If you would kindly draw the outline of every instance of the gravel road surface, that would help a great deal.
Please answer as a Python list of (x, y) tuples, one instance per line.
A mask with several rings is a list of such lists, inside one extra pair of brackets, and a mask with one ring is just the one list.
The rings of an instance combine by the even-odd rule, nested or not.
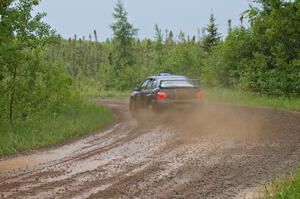
[(136, 198), (251, 198), (254, 190), (272, 178), (275, 174), (282, 173), (300, 163), (300, 117), (296, 114), (268, 109), (257, 109), (225, 105), (207, 104), (201, 114), (191, 114), (176, 112), (160, 115), (155, 118), (144, 117), (143, 121), (138, 122), (131, 118), (128, 109), (128, 102), (120, 100), (98, 100), (97, 103), (104, 104), (112, 108), (118, 119), (116, 123), (107, 129), (63, 145), (40, 150), (25, 155), (21, 155), (0, 160), (0, 198)]

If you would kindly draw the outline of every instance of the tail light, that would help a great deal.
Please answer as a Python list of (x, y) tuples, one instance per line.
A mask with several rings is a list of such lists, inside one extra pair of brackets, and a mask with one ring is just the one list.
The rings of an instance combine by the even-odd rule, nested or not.
[(158, 92), (156, 96), (156, 99), (159, 100), (163, 100), (168, 98), (168, 95), (166, 93), (162, 92)]
[(201, 91), (200, 91), (196, 93), (196, 98), (200, 100), (203, 100), (204, 98), (204, 93)]

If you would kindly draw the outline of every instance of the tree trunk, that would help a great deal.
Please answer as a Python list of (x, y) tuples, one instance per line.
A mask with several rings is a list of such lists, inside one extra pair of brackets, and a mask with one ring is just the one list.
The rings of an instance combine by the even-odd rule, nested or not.
[(12, 84), (10, 96), (9, 109), (9, 121), (12, 126), (13, 120), (13, 110), (14, 102), (15, 88), (15, 84), (17, 72), (17, 68), (15, 66), (13, 71), (12, 78)]

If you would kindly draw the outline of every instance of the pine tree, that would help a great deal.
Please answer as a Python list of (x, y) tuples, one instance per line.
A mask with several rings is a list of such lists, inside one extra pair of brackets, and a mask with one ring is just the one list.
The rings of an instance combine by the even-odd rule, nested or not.
[(232, 30), (232, 20), (230, 18), (228, 21), (228, 32), (229, 34)]
[(175, 43), (174, 39), (174, 35), (172, 31), (169, 31), (169, 32), (166, 39), (165, 45), (167, 49), (168, 53), (169, 52), (172, 50), (173, 46)]
[(244, 19), (244, 15), (242, 13), (240, 16), (240, 25), (243, 29), (244, 24), (243, 26)]
[(93, 72), (94, 77), (96, 77), (96, 72), (97, 74), (99, 70), (99, 66), (101, 61), (101, 44), (98, 40), (98, 35), (96, 30), (93, 31), (94, 35), (95, 43), (95, 48), (93, 54), (94, 55)]
[(195, 44), (196, 42), (196, 36), (194, 34), (191, 40), (192, 44)]
[(155, 33), (155, 39), (157, 44), (162, 44), (163, 42), (163, 36), (162, 31), (156, 23), (155, 25), (155, 29), (154, 27)]
[(163, 62), (163, 36), (162, 31), (156, 23), (154, 30), (155, 30), (155, 61), (156, 67), (160, 68), (162, 66)]
[(185, 43), (186, 41), (186, 37), (183, 31), (180, 31), (179, 36), (178, 34), (178, 39), (179, 43)]
[(173, 44), (174, 42), (174, 35), (172, 31), (170, 31), (167, 37), (166, 42), (168, 44)]
[(115, 18), (116, 22), (114, 23), (110, 26), (113, 32), (114, 36), (113, 40), (114, 48), (113, 52), (114, 52), (113, 60), (114, 64), (114, 70), (116, 74), (117, 75), (121, 73), (122, 69), (126, 66), (128, 66), (133, 65), (134, 61), (133, 54), (133, 45), (138, 29), (134, 28), (132, 24), (128, 22), (128, 15), (121, 0), (118, 0), (115, 8), (114, 9), (113, 17)]
[(217, 45), (221, 38), (220, 33), (218, 31), (217, 25), (215, 21), (217, 21), (212, 13), (210, 17), (210, 22), (205, 29), (207, 33), (204, 37), (203, 40), (203, 47), (206, 52), (210, 52), (211, 48), (216, 45)]
[(94, 37), (96, 44), (98, 42), (98, 38), (97, 31), (95, 30), (93, 31), (94, 35)]

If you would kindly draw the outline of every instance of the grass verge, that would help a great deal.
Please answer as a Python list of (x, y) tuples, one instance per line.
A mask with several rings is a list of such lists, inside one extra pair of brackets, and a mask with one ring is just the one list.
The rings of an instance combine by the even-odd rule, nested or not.
[(287, 110), (292, 111), (300, 111), (300, 98), (296, 98), (292, 99), (284, 97), (273, 97), (257, 95), (249, 92), (245, 92), (223, 89), (205, 89), (206, 99), (206, 101), (211, 102), (218, 102), (236, 104), (249, 106), (254, 107), (271, 107), (271, 108)]
[(0, 157), (34, 149), (59, 143), (70, 138), (75, 138), (96, 130), (113, 121), (113, 113), (109, 108), (91, 103), (81, 103), (81, 104), (68, 108), (55, 115), (51, 110), (46, 110), (25, 122), (14, 124), (16, 125), (11, 126), (3, 124), (0, 125)]
[(299, 199), (300, 197), (300, 168), (299, 168), (294, 176), (292, 177), (287, 178), (283, 180), (277, 180), (273, 182), (268, 186), (267, 185), (262, 193), (262, 195), (261, 199)]
[(100, 91), (102, 92), (95, 90), (91, 90), (87, 91), (81, 92), (81, 97), (84, 98), (93, 98), (110, 99), (129, 99), (129, 97), (131, 93), (131, 91), (122, 91), (124, 92), (118, 91), (113, 91), (115, 90), (107, 91)]

